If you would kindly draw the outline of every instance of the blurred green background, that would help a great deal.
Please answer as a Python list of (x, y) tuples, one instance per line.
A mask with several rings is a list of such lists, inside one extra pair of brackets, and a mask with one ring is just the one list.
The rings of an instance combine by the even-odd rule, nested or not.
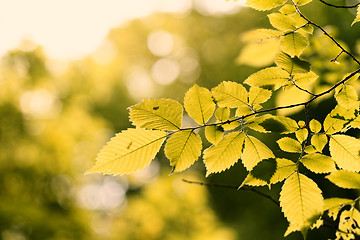
[[(104, 44), (94, 53), (83, 59), (69, 62), (49, 59), (40, 46), (26, 40), (16, 49), (9, 51), (0, 61), (0, 240), (33, 240), (110, 239), (143, 240), (167, 239), (171, 240), (192, 239), (221, 240), (282, 239), (288, 224), (278, 207), (269, 200), (251, 192), (206, 187), (185, 183), (182, 179), (203, 181), (239, 186), (246, 175), (241, 163), (223, 173), (204, 179), (204, 167), (200, 160), (187, 171), (169, 176), (170, 169), (168, 161), (161, 152), (150, 166), (138, 173), (128, 176), (83, 175), (85, 171), (93, 165), (97, 152), (115, 133), (129, 127), (127, 107), (146, 98), (172, 98), (181, 102), (185, 93), (194, 83), (210, 88), (225, 80), (241, 82), (249, 75), (261, 67), (271, 64), (271, 51), (255, 56), (244, 54), (246, 46), (242, 34), (251, 29), (268, 26), (266, 13), (256, 12), (246, 7), (228, 14), (214, 15), (208, 12), (194, 9), (186, 13), (178, 14), (158, 13), (142, 19), (134, 20), (110, 31)], [(318, 32), (313, 44), (303, 55), (313, 64), (313, 70), (320, 75), (319, 88), (331, 84), (353, 69), (353, 65), (344, 55), (337, 66), (329, 62), (340, 51)], [(346, 10), (334, 10), (315, 1), (305, 12), (310, 18), (327, 28), (354, 52), (359, 53), (359, 25), (349, 27), (354, 17), (354, 12)], [(320, 104), (314, 106), (316, 113), (312, 117), (320, 119), (329, 111)], [(329, 230), (325, 229), (310, 234), (308, 239), (324, 239)], [(270, 136), (256, 135), (270, 146), (275, 147), (274, 140)], [(286, 103), (286, 96), (277, 102), (271, 101), (268, 106)], [(291, 234), (287, 239), (301, 239), (301, 234)], [(299, 112), (294, 117), (303, 119), (303, 113)], [(274, 198), (280, 186), (274, 186)], [(327, 187), (327, 182), (319, 187)], [(325, 105), (334, 103), (330, 100)]]

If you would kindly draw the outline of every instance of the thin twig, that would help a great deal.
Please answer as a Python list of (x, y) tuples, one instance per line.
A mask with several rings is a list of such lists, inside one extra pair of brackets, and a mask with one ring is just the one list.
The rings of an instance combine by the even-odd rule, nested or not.
[(313, 96), (315, 96), (317, 95), (313, 93), (297, 85), (295, 81), (291, 78), (290, 79), (295, 87), (302, 91), (303, 91)]
[(229, 189), (240, 190), (251, 191), (256, 193), (268, 199), (274, 203), (278, 206), (280, 206), (280, 202), (270, 196), (254, 188), (250, 187), (246, 187), (239, 188), (238, 186), (232, 185), (228, 185), (212, 183), (208, 183), (195, 181), (191, 181), (184, 179), (183, 180), (184, 182), (192, 184), (196, 184), (204, 186), (221, 188), (225, 188)]
[(356, 8), (360, 3), (358, 3), (354, 5), (348, 5), (350, 6), (342, 5), (337, 5), (331, 4), (323, 0), (318, 0), (321, 2), (325, 4), (326, 5), (336, 8)]

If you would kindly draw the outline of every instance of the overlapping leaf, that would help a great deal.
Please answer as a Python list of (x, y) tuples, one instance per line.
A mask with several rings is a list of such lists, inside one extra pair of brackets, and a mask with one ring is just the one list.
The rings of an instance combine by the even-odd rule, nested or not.
[(280, 42), (280, 46), (283, 52), (287, 53), (291, 56), (300, 56), (304, 50), (309, 44), (309, 41), (306, 36), (305, 37), (302, 33), (296, 32), (291, 32), (281, 37)]
[(182, 122), (183, 109), (181, 105), (176, 101), (169, 99), (149, 99), (128, 108), (130, 112), (129, 115), (130, 119), (135, 126), (148, 129), (167, 130), (176, 130), (180, 129)]
[(166, 137), (166, 132), (157, 130), (133, 129), (128, 129), (119, 133), (108, 142), (107, 145), (102, 148), (96, 159), (95, 165), (85, 173), (94, 173), (96, 172), (106, 174), (120, 175), (132, 173), (140, 170), (149, 165), (150, 163), (155, 157)]
[(218, 144), (223, 137), (224, 133), (224, 129), (220, 126), (214, 125), (210, 126), (207, 126), (205, 129), (205, 136), (208, 141), (214, 145)]
[(335, 97), (339, 105), (346, 108), (358, 108), (359, 104), (357, 100), (358, 100), (358, 96), (357, 92), (355, 88), (349, 85), (344, 85), (340, 90), (336, 92)]
[(316, 153), (312, 154), (310, 154), (306, 155), (301, 158), (301, 161), (304, 165), (307, 168), (311, 171), (315, 173), (327, 173), (335, 171), (336, 169), (335, 163), (333, 159), (332, 159), (328, 156), (322, 154)]
[(350, 136), (338, 134), (331, 136), (329, 144), (331, 156), (338, 166), (343, 169), (349, 171), (360, 171), (360, 155), (359, 157), (360, 149), (360, 140)]
[(295, 20), (291, 17), (281, 13), (273, 13), (268, 15), (269, 20), (271, 25), (275, 28), (283, 31), (290, 30), (296, 30), (296, 24)]
[(351, 25), (356, 24), (354, 23), (360, 22), (360, 4), (357, 9), (357, 12), (356, 17), (352, 23)]
[(243, 163), (247, 170), (251, 170), (260, 162), (264, 159), (275, 158), (275, 157), (271, 150), (264, 144), (259, 140), (256, 138), (252, 136), (245, 136), (245, 143), (243, 153), (241, 157)]
[(252, 107), (255, 104), (260, 104), (266, 102), (271, 96), (272, 92), (269, 90), (257, 87), (251, 87), (249, 91), (249, 103)]
[(235, 108), (238, 107), (242, 106), (247, 105), (248, 99), (248, 95), (247, 91), (244, 86), (238, 83), (229, 81), (223, 81), (223, 82), (219, 84), (219, 85), (212, 89), (212, 94), (216, 101), (218, 106), (223, 107)]
[(273, 86), (275, 90), (279, 88), (285, 84), (285, 83), (289, 78), (289, 73), (279, 67), (270, 67), (261, 70), (249, 76), (244, 82), (244, 83), (249, 85), (252, 86)]
[(207, 89), (199, 86), (195, 84), (192, 88), (189, 89), (185, 96), (184, 101), (184, 105), (185, 109), (191, 118), (192, 117), (198, 124), (202, 125), (206, 123), (211, 117), (213, 114), (215, 110), (216, 105), (213, 101), (211, 92)]
[(184, 170), (190, 167), (198, 158), (201, 155), (202, 143), (200, 136), (192, 130), (184, 130), (175, 133), (167, 140), (164, 151), (165, 151), (166, 157), (170, 159), (170, 164), (173, 168), (173, 172), (179, 172)]
[(355, 172), (351, 172), (343, 170), (339, 170), (331, 173), (331, 174), (325, 177), (328, 179), (336, 185), (342, 188), (351, 189), (360, 189), (360, 174)]
[(295, 56), (294, 57), (290, 57), (289, 55), (283, 52), (281, 52), (276, 56), (275, 61), (276, 65), (287, 71), (288, 73), (293, 74), (301, 73), (305, 73), (310, 71), (310, 64), (307, 62), (302, 60)]
[(233, 165), (241, 158), (242, 151), (245, 135), (243, 132), (232, 132), (227, 135), (216, 145), (210, 147), (204, 151), (204, 162), (207, 170), (206, 175), (208, 177), (211, 173), (215, 173), (223, 171), (229, 168)]
[(288, 152), (296, 153), (300, 153), (302, 151), (302, 147), (300, 143), (294, 139), (287, 137), (286, 137), (279, 139), (277, 142), (281, 150)]
[(322, 152), (323, 149), (328, 142), (328, 138), (327, 138), (326, 134), (316, 134), (311, 137), (311, 143), (315, 148), (318, 152)]

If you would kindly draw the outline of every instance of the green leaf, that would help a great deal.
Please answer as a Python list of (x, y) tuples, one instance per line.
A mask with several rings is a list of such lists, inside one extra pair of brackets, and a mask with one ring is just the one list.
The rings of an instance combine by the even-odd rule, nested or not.
[(224, 81), (214, 88), (212, 90), (213, 97), (214, 97), (216, 101), (218, 106), (223, 107), (236, 108), (242, 106), (247, 105), (248, 99), (248, 94), (244, 86), (236, 82)]
[(207, 126), (205, 129), (205, 136), (208, 141), (214, 145), (218, 144), (219, 142), (222, 138), (224, 134), (224, 130), (221, 126), (213, 125), (211, 126)]
[(313, 135), (311, 139), (311, 143), (315, 148), (318, 152), (322, 152), (323, 149), (328, 142), (328, 138), (327, 138), (326, 134), (317, 134)]
[(250, 87), (249, 94), (249, 103), (252, 107), (254, 104), (258, 104), (266, 102), (271, 96), (272, 94), (273, 93), (269, 90), (257, 87)]
[(275, 61), (276, 65), (280, 67), (286, 71), (291, 74), (304, 73), (309, 72), (310, 70), (310, 63), (307, 62), (302, 60), (295, 56), (293, 57), (291, 57), (287, 54), (283, 52), (281, 52), (276, 56)]
[(291, 17), (281, 13), (271, 13), (273, 14), (268, 14), (268, 17), (271, 25), (275, 28), (283, 31), (288, 30), (296, 30), (296, 24), (295, 20)]
[(192, 88), (189, 89), (185, 96), (184, 101), (184, 105), (185, 109), (191, 118), (192, 117), (198, 124), (203, 125), (211, 118), (215, 110), (216, 105), (213, 101), (211, 92), (208, 89), (200, 87), (199, 86), (195, 84)]
[(315, 133), (317, 133), (321, 130), (321, 126), (322, 127), (320, 122), (315, 119), (312, 119), (309, 124), (310, 130)]
[(282, 158), (277, 158), (276, 160), (277, 166), (275, 174), (273, 175), (271, 179), (271, 183), (274, 184), (278, 182), (280, 182), (287, 178), (297, 170), (297, 165), (293, 162), (290, 160)]
[(281, 134), (285, 134), (295, 132), (298, 128), (296, 121), (290, 118), (282, 116), (270, 116), (260, 123), (259, 124), (265, 131), (281, 133)]
[(215, 114), (216, 119), (220, 122), (223, 122), (229, 119), (230, 115), (230, 109), (228, 108), (224, 108), (220, 107), (216, 109)]
[(256, 138), (252, 136), (245, 136), (245, 143), (243, 153), (241, 157), (242, 161), (244, 165), (248, 171), (252, 170), (258, 163), (265, 159), (274, 158), (276, 158), (275, 157), (271, 150), (264, 144), (259, 140)]
[(350, 136), (344, 135), (332, 135), (330, 138), (330, 142), (329, 144), (331, 156), (336, 163), (338, 167), (348, 171), (360, 171), (360, 158), (359, 154), (360, 148), (360, 140)]
[(352, 23), (351, 25), (352, 25), (360, 21), (360, 4), (357, 9), (357, 12), (356, 17)]
[(337, 236), (339, 236), (339, 239), (355, 239), (354, 233), (358, 236), (360, 235), (360, 229), (359, 225), (360, 221), (360, 212), (354, 207), (349, 210), (345, 210), (341, 213), (340, 217), (338, 230), (337, 232)]
[(288, 152), (299, 153), (302, 151), (302, 147), (300, 143), (294, 139), (287, 137), (286, 137), (279, 139), (277, 142), (281, 150)]
[(294, 80), (296, 84), (301, 85), (307, 85), (313, 83), (318, 77), (319, 76), (315, 73), (311, 71), (310, 72), (304, 73), (300, 73), (296, 74), (293, 76), (293, 80)]
[(249, 76), (244, 82), (246, 84), (252, 86), (273, 86), (275, 90), (279, 88), (285, 84), (289, 78), (289, 73), (282, 69), (278, 67), (270, 67), (261, 70)]
[(198, 158), (201, 154), (202, 146), (202, 142), (200, 137), (197, 133), (192, 130), (184, 130), (175, 133), (167, 140), (164, 151), (166, 156), (170, 161), (170, 164), (173, 168), (172, 172), (180, 172), (190, 167)]
[(339, 187), (349, 189), (360, 189), (360, 174), (356, 172), (351, 172), (343, 170), (339, 170), (331, 173), (330, 175), (326, 176), (326, 178)]
[(286, 4), (280, 8), (279, 11), (280, 12), (286, 15), (292, 15), (296, 13), (296, 8), (291, 4)]
[(131, 122), (137, 127), (149, 129), (166, 130), (176, 130), (180, 129), (182, 122), (183, 109), (181, 105), (176, 101), (169, 99), (149, 99), (142, 102), (133, 106), (129, 107), (130, 112), (129, 115)]
[(300, 56), (304, 50), (309, 44), (309, 41), (306, 36), (301, 33), (297, 32), (290, 32), (280, 38), (280, 46), (283, 52), (287, 53), (291, 56)]
[(227, 135), (216, 145), (214, 145), (205, 150), (203, 156), (205, 165), (207, 170), (206, 177), (213, 173), (221, 172), (229, 168), (237, 162), (241, 156), (242, 152), (245, 135), (243, 132), (232, 132)]
[(298, 173), (294, 173), (287, 179), (282, 187), (280, 194), (280, 205), (283, 212), (285, 216), (289, 221), (290, 225), (294, 226), (293, 231), (301, 231), (305, 235), (307, 231), (310, 227), (319, 217), (322, 212), (323, 208), (323, 199), (321, 191), (313, 180), (303, 175)]
[(334, 160), (330, 158), (331, 157), (322, 154), (316, 153), (312, 154), (310, 154), (306, 155), (301, 158), (301, 161), (306, 168), (315, 173), (319, 174), (324, 173), (328, 173), (336, 170), (336, 168)]
[(294, 0), (294, 3), (299, 6), (304, 5), (312, 1), (313, 0)]
[(166, 132), (157, 130), (133, 129), (130, 128), (119, 133), (108, 142), (107, 145), (102, 148), (97, 157), (95, 165), (91, 169), (86, 172), (86, 174), (96, 172), (106, 174), (120, 175), (133, 173), (142, 169), (150, 164), (150, 163), (155, 157), (167, 135)]
[(305, 141), (307, 139), (308, 135), (308, 130), (306, 128), (302, 128), (298, 130), (295, 133), (297, 140), (301, 143)]
[(278, 6), (282, 5), (287, 1), (285, 0), (247, 0), (246, 3), (246, 5), (253, 8), (257, 10), (263, 11), (272, 9)]
[(358, 108), (359, 105), (358, 100), (358, 96), (357, 92), (355, 88), (349, 85), (343, 85), (341, 89), (335, 93), (335, 98), (339, 105), (343, 107), (348, 109), (351, 108)]

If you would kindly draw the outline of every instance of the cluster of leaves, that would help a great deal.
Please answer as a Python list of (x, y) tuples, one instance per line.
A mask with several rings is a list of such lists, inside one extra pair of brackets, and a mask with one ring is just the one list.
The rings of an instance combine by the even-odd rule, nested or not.
[[(135, 127), (123, 131), (116, 135), (99, 153), (95, 165), (87, 173), (99, 172), (105, 174), (130, 174), (142, 169), (150, 164), (166, 140), (164, 151), (174, 172), (180, 172), (190, 167), (201, 155), (206, 168), (206, 176), (224, 171), (240, 160), (249, 173), (239, 188), (246, 186), (270, 186), (275, 183), (284, 182), (279, 196), (280, 206), (290, 225), (284, 236), (296, 231), (301, 231), (305, 237), (308, 229), (323, 226), (325, 213), (334, 220), (339, 219), (339, 224), (336, 234), (338, 239), (351, 239), (360, 234), (360, 212), (355, 206), (360, 198), (354, 199), (332, 198), (324, 199), (321, 190), (313, 180), (300, 171), (302, 166), (316, 174), (327, 174), (326, 178), (342, 189), (360, 189), (360, 140), (344, 133), (351, 128), (360, 128), (359, 102), (356, 90), (351, 84), (358, 79), (359, 69), (347, 75), (326, 91), (316, 94), (309, 91), (307, 87), (317, 80), (318, 75), (312, 71), (310, 63), (300, 58), (304, 50), (309, 44), (309, 39), (313, 33), (314, 27), (318, 28), (338, 46), (342, 53), (346, 54), (359, 64), (358, 60), (321, 27), (307, 19), (298, 7), (307, 4), (312, 0), (248, 0), (247, 4), (252, 8), (263, 11), (278, 8), (278, 11), (268, 14), (269, 22), (275, 29), (257, 29), (252, 32), (252, 36), (258, 41), (278, 39), (281, 51), (275, 58), (275, 66), (263, 69), (249, 76), (244, 82), (248, 87), (236, 82), (225, 81), (210, 90), (196, 85), (190, 88), (184, 97), (183, 105), (172, 99), (148, 99), (129, 108), (130, 120)], [(294, 87), (309, 94), (310, 99), (305, 102), (263, 110), (262, 104), (270, 99), (274, 91)], [(308, 119), (308, 106), (317, 99), (333, 92), (338, 104), (330, 112), (322, 123), (315, 119)], [(269, 134), (275, 132), (285, 135), (277, 141), (280, 150), (296, 154), (294, 159), (277, 158), (269, 148), (257, 138), (251, 135), (249, 129), (262, 133)], [(303, 106), (305, 110), (305, 121), (297, 121), (288, 117), (268, 114), (279, 109)], [(183, 127), (184, 110), (197, 124), (193, 127)], [(212, 145), (203, 151), (203, 141), (199, 133), (202, 128), (205, 132), (205, 138)], [(360, 21), (359, 10), (353, 24)], [(330, 149), (327, 156), (325, 149)]]

